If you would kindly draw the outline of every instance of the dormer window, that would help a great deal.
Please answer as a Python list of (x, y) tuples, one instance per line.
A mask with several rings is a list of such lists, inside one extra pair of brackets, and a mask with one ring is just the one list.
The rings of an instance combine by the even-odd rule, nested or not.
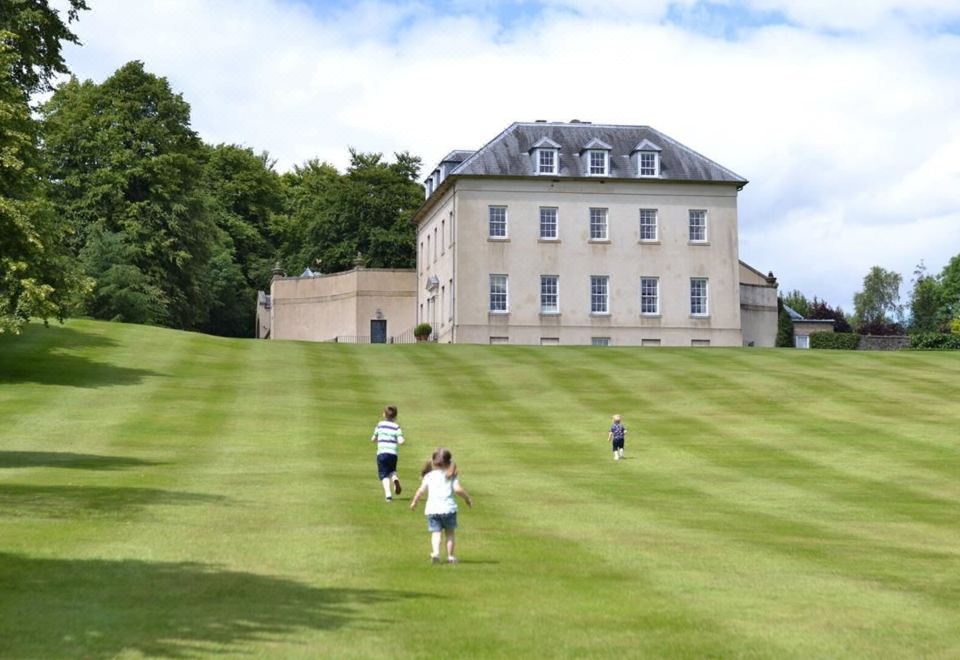
[(635, 160), (636, 171), (638, 177), (659, 177), (661, 173), (661, 165), (660, 158), (661, 148), (649, 140), (645, 139), (635, 147), (633, 153)]
[(538, 152), (538, 174), (556, 174), (557, 170), (557, 152), (553, 149), (540, 149)]
[(655, 152), (640, 152), (640, 176), (657, 176), (659, 168), (658, 165), (658, 154)]
[(542, 137), (531, 149), (531, 155), (533, 159), (534, 172), (539, 175), (557, 175), (559, 171), (559, 151), (560, 145), (546, 137)]
[(583, 170), (588, 176), (608, 176), (610, 172), (610, 152), (613, 147), (598, 139), (594, 138), (582, 148)]
[(598, 150), (590, 150), (588, 153), (588, 173), (593, 176), (599, 175), (604, 176), (608, 174), (608, 154), (606, 151)]

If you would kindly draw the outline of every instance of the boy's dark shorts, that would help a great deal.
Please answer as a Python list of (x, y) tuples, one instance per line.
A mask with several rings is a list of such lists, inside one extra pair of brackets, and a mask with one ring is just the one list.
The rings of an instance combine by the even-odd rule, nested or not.
[(613, 450), (623, 449), (624, 447), (624, 439), (620, 438), (622, 439), (614, 439), (612, 442)]
[(392, 473), (396, 472), (398, 456), (395, 454), (382, 453), (377, 455), (377, 459), (378, 473), (381, 480), (389, 477)]

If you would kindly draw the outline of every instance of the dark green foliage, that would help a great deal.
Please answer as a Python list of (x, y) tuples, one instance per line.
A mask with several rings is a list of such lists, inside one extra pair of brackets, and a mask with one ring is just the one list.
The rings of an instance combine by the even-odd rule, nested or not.
[(858, 334), (863, 335), (888, 336), (905, 335), (905, 329), (900, 323), (881, 320), (874, 321), (860, 324), (857, 329)]
[(943, 315), (942, 310), (941, 286), (936, 278), (927, 274), (925, 265), (921, 262), (915, 271), (910, 300), (910, 333), (920, 333), (935, 332), (944, 326), (946, 320)]
[(68, 24), (76, 20), (80, 11), (88, 9), (85, 0), (67, 0), (67, 19), (66, 24), (57, 9), (50, 8), (48, 0), (3, 0), (0, 4), (0, 49), (6, 47), (19, 55), (14, 62), (4, 64), (4, 70), (14, 84), (27, 94), (50, 90), (50, 80), (57, 75), (70, 73), (63, 60), (61, 50), (63, 42), (78, 44), (79, 40), (69, 29)]
[(163, 325), (167, 320), (167, 298), (162, 290), (136, 263), (141, 260), (139, 246), (133, 244), (126, 234), (119, 232), (110, 232), (97, 227), (89, 237), (80, 254), (80, 258), (88, 273), (96, 274), (95, 285), (87, 301), (87, 312), (95, 318), (122, 322)]
[[(73, 80), (60, 87), (43, 109), (53, 195), (60, 213), (75, 233), (78, 253), (95, 234), (123, 234), (123, 243), (136, 248), (127, 251), (125, 265), (132, 266), (144, 276), (135, 280), (136, 287), (162, 290), (163, 322), (177, 328), (199, 328), (207, 317), (207, 268), (216, 240), (216, 229), (200, 186), (204, 147), (190, 126), (190, 108), (180, 95), (173, 93), (165, 79), (147, 73), (139, 61), (126, 64), (101, 85)], [(132, 280), (123, 277), (124, 287), (102, 289), (103, 293), (123, 290)], [(103, 273), (87, 270), (97, 280)], [(95, 314), (100, 306), (89, 309)]]
[(956, 319), (960, 318), (960, 254), (953, 256), (940, 273), (939, 281), (941, 288), (941, 316), (947, 319)]
[(65, 241), (68, 229), (54, 213), (46, 198), (41, 172), (41, 158), (38, 149), (39, 135), (38, 126), (30, 114), (27, 91), (14, 79), (12, 72), (17, 70), (18, 55), (11, 50), (0, 31), (0, 333), (8, 331), (17, 332), (32, 317), (46, 320), (53, 317), (63, 319), (74, 296), (83, 291), (85, 283), (74, 263), (68, 256)]
[(298, 271), (307, 266), (327, 272), (347, 270), (355, 266), (359, 258), (364, 266), (375, 268), (411, 268), (415, 266), (415, 230), (410, 221), (422, 201), (422, 189), (417, 181), (421, 160), (406, 153), (396, 154), (394, 163), (385, 162), (381, 154), (364, 154), (351, 150), (351, 163), (344, 175), (328, 164), (311, 161), (283, 177), (287, 195), (287, 218), (282, 259), (290, 271)]
[(431, 325), (428, 323), (421, 323), (416, 325), (413, 331), (415, 337), (419, 339), (429, 337), (433, 330)]
[(841, 333), (837, 332), (833, 333), (827, 332), (815, 332), (810, 335), (810, 349), (819, 349), (857, 350), (860, 339), (860, 335), (847, 332)]
[(917, 333), (910, 336), (910, 348), (928, 350), (960, 350), (960, 335), (936, 333)]
[(778, 329), (775, 346), (779, 347), (790, 348), (794, 348), (794, 329), (792, 320), (784, 308), (784, 303), (782, 298), (778, 297)]

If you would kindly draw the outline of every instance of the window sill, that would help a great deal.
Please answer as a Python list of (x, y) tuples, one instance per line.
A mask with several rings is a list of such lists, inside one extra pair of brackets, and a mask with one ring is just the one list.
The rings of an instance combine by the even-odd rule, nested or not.
[(539, 314), (541, 317), (558, 318), (562, 315), (559, 311), (554, 312), (544, 311), (540, 311)]
[(708, 241), (688, 241), (688, 245), (693, 246), (709, 246), (712, 244)]
[(690, 319), (699, 320), (709, 320), (711, 315), (707, 314), (690, 314), (689, 317)]
[(591, 312), (589, 317), (604, 318), (608, 318), (612, 315), (611, 314), (610, 312)]
[(589, 238), (588, 243), (597, 244), (610, 244), (612, 241), (609, 239), (590, 239)]
[(637, 244), (644, 245), (660, 245), (661, 241), (658, 239), (640, 239)]
[(541, 243), (558, 244), (562, 241), (558, 238), (539, 238), (537, 243)]
[(510, 238), (508, 237), (489, 237), (488, 235), (487, 241), (490, 242), (510, 242)]
[(663, 316), (659, 313), (641, 313), (641, 318), (648, 319), (659, 319)]
[(488, 316), (503, 317), (509, 317), (510, 311), (500, 311), (488, 310)]

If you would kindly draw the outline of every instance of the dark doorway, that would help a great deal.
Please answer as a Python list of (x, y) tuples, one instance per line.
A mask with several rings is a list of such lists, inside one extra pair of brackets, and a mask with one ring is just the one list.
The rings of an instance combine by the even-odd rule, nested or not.
[(370, 332), (371, 338), (371, 343), (387, 343), (387, 320), (371, 320), (371, 328)]

